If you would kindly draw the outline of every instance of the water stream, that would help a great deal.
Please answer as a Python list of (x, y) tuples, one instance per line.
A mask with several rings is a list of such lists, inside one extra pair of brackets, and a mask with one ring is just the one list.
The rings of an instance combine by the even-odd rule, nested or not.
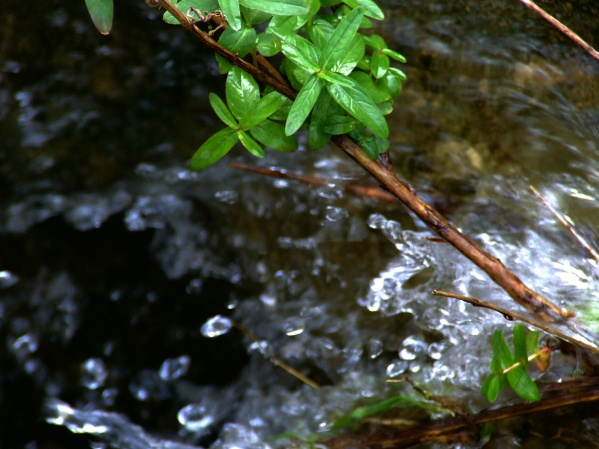
[[(224, 88), (210, 55), (177, 27), (168, 27), (142, 2), (119, 2), (113, 35), (100, 38), (82, 5), (53, 1), (34, 11), (16, 1), (5, 8), (6, 24), (0, 31), (0, 271), (0, 445), (9, 448), (67, 447), (265, 449), (282, 445), (271, 438), (286, 431), (307, 439), (329, 431), (333, 422), (351, 409), (399, 393), (414, 394), (408, 385), (385, 382), (405, 374), (434, 394), (451, 396), (475, 412), (489, 405), (477, 392), (491, 360), (491, 332), (512, 327), (500, 316), (431, 294), (432, 289), (446, 290), (514, 307), (503, 291), (450, 246), (431, 239), (432, 233), (401, 205), (344, 195), (343, 182), (368, 182), (361, 170), (334, 148), (288, 155), (271, 153), (256, 162), (236, 149), (229, 159), (329, 178), (326, 189), (234, 170), (224, 161), (196, 175), (185, 168), (195, 148), (220, 125), (208, 107), (207, 94)], [(515, 1), (438, 1), (384, 2), (387, 19), (376, 31), (408, 58), (404, 90), (391, 117), (391, 153), (399, 176), (464, 232), (505, 262), (532, 288), (583, 317), (596, 312), (599, 266), (528, 188), (533, 184), (593, 245), (599, 232), (599, 64)], [(546, 416), (497, 436), (493, 447), (563, 447), (563, 442), (546, 433)], [(544, 2), (593, 45), (599, 46), (596, 22), (599, 7), (591, 0), (564, 5)], [(599, 435), (597, 411), (567, 421), (580, 447), (591, 447)], [(557, 353), (547, 374), (533, 373), (540, 381), (554, 381), (582, 374), (577, 358)], [(323, 386), (315, 391), (267, 361), (265, 349)], [(232, 319), (257, 335), (258, 343), (229, 325)]]

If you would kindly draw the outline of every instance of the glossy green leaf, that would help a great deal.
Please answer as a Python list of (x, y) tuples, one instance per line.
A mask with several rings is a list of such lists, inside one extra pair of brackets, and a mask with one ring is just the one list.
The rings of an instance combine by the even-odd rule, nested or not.
[(516, 362), (521, 362), (525, 368), (528, 362), (527, 358), (528, 356), (527, 352), (526, 339), (526, 328), (521, 324), (514, 325), (513, 332), (514, 358)]
[(527, 353), (529, 354), (533, 354), (539, 350), (540, 348), (540, 341), (541, 333), (538, 331), (529, 331), (527, 337)]
[(242, 144), (250, 153), (259, 158), (263, 158), (265, 154), (264, 149), (249, 135), (245, 131), (239, 130), (237, 132), (237, 136)]
[(509, 384), (516, 394), (525, 400), (534, 402), (540, 400), (540, 393), (536, 385), (526, 372), (526, 368), (522, 366), (519, 366), (509, 371), (506, 376)]
[(380, 80), (377, 84), (380, 89), (383, 89), (391, 95), (391, 97), (396, 97), (401, 93), (402, 89), (402, 83), (393, 75), (387, 72), (387, 75)]
[(290, 34), (302, 25), (298, 25), (298, 16), (279, 16), (275, 15), (269, 24), (268, 29), (272, 31), (276, 29), (278, 33), (285, 34)]
[(297, 139), (293, 136), (287, 136), (285, 133), (285, 128), (281, 125), (268, 119), (267, 119), (250, 129), (251, 135), (267, 147), (272, 148), (277, 151), (284, 152), (292, 152), (297, 150), (298, 146)]
[(322, 148), (330, 139), (332, 135), (324, 132), (322, 128), (322, 123), (330, 116), (342, 115), (345, 111), (341, 106), (334, 101), (326, 89), (322, 90), (310, 116), (309, 136), (309, 146), (311, 150), (316, 150)]
[(240, 3), (246, 7), (277, 15), (290, 16), (305, 14), (309, 12), (309, 6), (306, 0), (240, 0)]
[(110, 33), (112, 27), (113, 13), (113, 0), (85, 0), (85, 3), (94, 25), (101, 34), (106, 35)]
[(372, 34), (366, 38), (368, 46), (369, 44), (373, 49), (380, 50), (387, 48), (387, 44), (381, 36), (377, 34)]
[[(183, 14), (187, 14), (187, 13), (191, 7), (195, 8), (203, 13), (206, 11), (215, 11), (221, 8), (220, 7), (217, 0), (182, 0), (175, 4), (176, 8), (180, 10)], [(169, 24), (180, 25), (179, 21), (170, 13), (168, 11), (164, 13), (163, 18), (164, 21)]]
[(353, 118), (346, 115), (344, 116), (331, 116), (326, 118), (321, 124), (322, 131), (327, 134), (333, 135), (337, 135), (346, 134), (352, 131), (355, 123)]
[(390, 67), (388, 71), (389, 73), (398, 78), (398, 80), (403, 81), (407, 80), (407, 77), (404, 72), (396, 68), (392, 67)]
[(329, 82), (348, 87), (354, 86), (354, 83), (349, 77), (330, 71), (325, 70), (317, 73), (318, 76), (325, 80)]
[(260, 92), (258, 84), (250, 74), (238, 67), (233, 67), (228, 74), (226, 84), (226, 95), (227, 103), (234, 116), (238, 119), (245, 115), (248, 111), (252, 111), (260, 99)]
[(283, 53), (295, 63), (311, 73), (315, 72), (319, 70), (318, 61), (319, 50), (310, 42), (304, 38), (296, 34), (289, 34), (283, 33), (275, 27), (271, 30), (281, 39)]
[(322, 88), (323, 82), (316, 74), (313, 73), (301, 89), (290, 110), (285, 127), (285, 131), (286, 135), (293, 135), (301, 126), (310, 113), (317, 99)]
[(382, 103), (390, 99), (393, 95), (389, 91), (384, 84), (380, 83), (376, 84), (372, 77), (365, 73), (360, 71), (355, 71), (351, 73), (350, 78), (354, 81), (359, 84), (362, 89), (366, 92), (376, 105), (377, 104)]
[(271, 33), (261, 33), (257, 38), (256, 49), (257, 47), (258, 52), (267, 57), (270, 57), (275, 55), (281, 51), (281, 42), (279, 38), (275, 35)]
[(403, 63), (406, 63), (407, 61), (405, 57), (397, 52), (387, 48), (383, 49), (382, 48), (382, 52), (389, 57)]
[(273, 17), (273, 14), (267, 13), (266, 12), (241, 6), (241, 13), (247, 25), (251, 26), (259, 24), (267, 21)]
[(339, 84), (327, 83), (327, 88), (331, 96), (348, 112), (364, 124), (376, 135), (383, 138), (387, 138), (389, 133), (386, 120), (372, 100), (357, 84), (351, 87), (347, 87)]
[(218, 0), (220, 7), (219, 9), (224, 13), (225, 17), (231, 28), (236, 31), (240, 30), (242, 25), (241, 20), (239, 0)]
[(412, 407), (416, 405), (422, 405), (422, 403), (406, 395), (398, 395), (386, 399), (379, 402), (354, 409), (351, 413), (338, 419), (333, 425), (333, 429), (340, 429), (345, 427), (357, 420), (362, 420), (370, 416), (381, 414), (400, 404), (406, 407)]
[(503, 336), (502, 331), (496, 330), (493, 334), (493, 352), (494, 358), (496, 358), (500, 366), (502, 371), (514, 364), (513, 356), (510, 350), (508, 345)]
[(318, 61), (321, 68), (326, 69), (330, 69), (335, 65), (341, 62), (347, 53), (357, 31), (363, 16), (363, 8), (358, 7), (345, 16), (337, 26), (321, 53)]
[(389, 150), (389, 142), (388, 140), (372, 134), (368, 134), (363, 130), (356, 130), (349, 134), (353, 139), (357, 141), (364, 151), (371, 159), (375, 159), (381, 154)]
[(359, 6), (363, 7), (365, 11), (365, 15), (373, 18), (379, 20), (384, 20), (384, 14), (375, 2), (371, 0), (343, 0), (345, 4), (353, 8), (357, 8)]
[(333, 65), (332, 70), (341, 74), (349, 75), (363, 58), (365, 51), (365, 46), (362, 34), (357, 33), (351, 43), (347, 51), (340, 61)]
[(234, 65), (229, 61), (220, 55), (215, 53), (215, 57), (217, 61), (219, 68), (219, 73), (222, 74), (227, 74)]
[(215, 93), (209, 93), (209, 102), (219, 118), (228, 126), (231, 128), (236, 129), (238, 128), (238, 124), (237, 124), (235, 119), (229, 110), (221, 99)]
[(486, 378), (481, 387), (481, 394), (486, 397), (489, 402), (495, 402), (498, 396), (500, 389), (500, 379), (498, 375), (492, 374)]
[(389, 58), (384, 54), (377, 50), (372, 53), (371, 60), (371, 69), (372, 73), (376, 79), (382, 78), (387, 72), (389, 68), (390, 64)]
[(235, 130), (231, 128), (225, 128), (212, 136), (197, 150), (192, 159), (190, 166), (192, 170), (199, 171), (213, 164), (229, 152), (238, 140), (237, 134)]
[(286, 97), (277, 92), (271, 92), (259, 100), (255, 107), (251, 110), (247, 111), (241, 118), (239, 124), (243, 130), (247, 130), (258, 124), (267, 118), (277, 110), (285, 103)]
[(228, 27), (221, 35), (218, 41), (220, 45), (221, 45), (233, 53), (241, 57), (243, 57), (249, 53), (254, 47), (256, 42), (256, 32), (254, 28), (242, 28), (236, 31), (232, 27)]
[(332, 23), (328, 21), (321, 18), (318, 18), (313, 20), (311, 24), (308, 28), (307, 32), (310, 39), (317, 47), (321, 49), (325, 47), (335, 29)]

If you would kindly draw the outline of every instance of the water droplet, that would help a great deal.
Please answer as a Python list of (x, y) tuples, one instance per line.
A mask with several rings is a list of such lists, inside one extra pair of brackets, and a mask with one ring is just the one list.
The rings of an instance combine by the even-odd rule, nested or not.
[(371, 338), (367, 343), (366, 347), (369, 358), (374, 359), (378, 357), (383, 351), (383, 346), (382, 342), (378, 339), (374, 338)]
[(18, 359), (23, 360), (36, 351), (37, 351), (39, 344), (39, 340), (38, 336), (32, 333), (26, 333), (18, 338), (13, 342), (11, 346), (14, 352)]
[(296, 317), (292, 317), (285, 320), (282, 326), (283, 331), (289, 336), (295, 336), (301, 334), (305, 329), (305, 322), (303, 318)]
[(102, 398), (102, 403), (106, 406), (110, 407), (110, 406), (114, 405), (115, 402), (118, 395), (118, 390), (115, 388), (108, 388), (103, 391), (101, 396)]
[(410, 361), (414, 360), (421, 354), (425, 352), (427, 348), (427, 344), (417, 336), (410, 336), (403, 340), (402, 347), (399, 352), (399, 357), (403, 360)]
[(207, 412), (206, 407), (200, 404), (189, 404), (181, 409), (177, 414), (177, 418), (180, 424), (184, 426), (189, 432), (198, 432), (205, 429), (214, 423), (214, 418)]
[(201, 329), (201, 333), (203, 336), (211, 338), (225, 334), (230, 330), (232, 326), (232, 322), (229, 318), (218, 315), (211, 318), (202, 325)]
[(442, 343), (436, 342), (429, 344), (427, 351), (428, 356), (434, 360), (438, 360), (441, 359), (443, 351), (446, 349), (446, 345)]
[(325, 214), (325, 218), (329, 221), (333, 222), (338, 221), (345, 218), (349, 215), (347, 211), (348, 210), (346, 210), (342, 208), (331, 206), (327, 206), (326, 209)]
[(396, 360), (389, 365), (388, 366), (386, 370), (387, 377), (397, 377), (402, 374), (405, 373), (409, 366), (407, 362), (403, 361)]
[(90, 358), (81, 364), (81, 382), (87, 389), (94, 390), (102, 386), (103, 386), (108, 376), (108, 372), (103, 360), (99, 358)]
[(15, 284), (20, 280), (19, 277), (9, 271), (3, 270), (4, 271), (0, 271), (0, 288), (6, 288), (10, 287)]
[(173, 358), (165, 360), (161, 366), (159, 370), (159, 374), (160, 378), (166, 381), (171, 381), (181, 377), (185, 375), (188, 371), (191, 361), (189, 356), (184, 355), (177, 358)]

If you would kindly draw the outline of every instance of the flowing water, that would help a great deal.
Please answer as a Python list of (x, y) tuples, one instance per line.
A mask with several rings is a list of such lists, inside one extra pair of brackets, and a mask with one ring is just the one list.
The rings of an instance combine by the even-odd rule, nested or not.
[[(488, 405), (477, 390), (488, 371), (492, 331), (511, 327), (501, 316), (431, 295), (431, 289), (442, 289), (515, 307), (484, 274), (449, 246), (430, 239), (432, 235), (410, 212), (395, 204), (343, 195), (343, 183), (365, 181), (363, 172), (334, 148), (288, 155), (270, 153), (258, 162), (234, 150), (227, 159), (199, 174), (186, 170), (188, 158), (202, 141), (221, 126), (208, 107), (208, 91), (222, 92), (223, 82), (210, 55), (177, 27), (168, 27), (142, 2), (118, 2), (113, 35), (102, 38), (93, 28), (82, 3), (46, 2), (37, 9), (15, 1), (3, 7), (0, 85), (0, 319), (1, 351), (0, 440), (3, 447), (115, 447), (123, 449), (157, 447), (270, 448), (275, 435), (288, 431), (304, 439), (329, 431), (334, 420), (356, 407), (400, 393), (416, 395), (408, 386), (385, 381), (406, 374), (433, 394), (450, 396), (476, 412)], [(597, 264), (528, 188), (533, 184), (593, 245), (599, 232), (599, 64), (515, 1), (385, 2), (386, 21), (376, 31), (408, 58), (406, 86), (391, 117), (391, 151), (397, 172), (428, 202), (515, 271), (529, 286), (582, 316), (592, 315), (597, 299)], [(564, 447), (541, 416), (495, 436), (494, 447)], [(598, 6), (592, 1), (545, 5), (597, 47)], [(315, 187), (240, 171), (227, 166), (232, 159), (329, 179), (328, 187)], [(577, 445), (591, 447), (599, 436), (599, 418), (591, 411), (563, 422)], [(557, 353), (549, 373), (532, 372), (542, 382), (583, 374), (576, 358)], [(265, 354), (273, 354), (323, 386), (315, 391), (269, 362)], [(240, 331), (231, 320), (255, 333), (255, 341)]]

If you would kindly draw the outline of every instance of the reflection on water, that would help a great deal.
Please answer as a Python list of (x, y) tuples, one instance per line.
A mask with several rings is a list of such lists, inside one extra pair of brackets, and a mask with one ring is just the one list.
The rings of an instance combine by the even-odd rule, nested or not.
[[(338, 182), (359, 178), (363, 173), (332, 149), (287, 155), (269, 153), (263, 164), (332, 179), (329, 187), (317, 189), (236, 171), (221, 163), (198, 175), (186, 171), (186, 160), (217, 124), (206, 103), (207, 91), (222, 89), (206, 54), (182, 32), (162, 24), (142, 2), (119, 3), (114, 34), (106, 39), (95, 33), (83, 7), (55, 2), (26, 17), (21, 6), (10, 7), (2, 32), (0, 102), (0, 192), (0, 330), (6, 351), (0, 351), (2, 391), (0, 435), (8, 447), (86, 444), (90, 437), (117, 448), (160, 447), (268, 448), (274, 435), (289, 431), (306, 438), (329, 429), (335, 419), (357, 404), (412, 390), (384, 380), (407, 373), (433, 393), (454, 396), (475, 410), (486, 406), (477, 389), (490, 363), (490, 333), (508, 327), (501, 317), (430, 295), (434, 287), (510, 305), (503, 292), (449, 246), (427, 239), (430, 233), (401, 207), (343, 196)], [(597, 288), (597, 265), (527, 188), (531, 183), (592, 242), (599, 233), (598, 208), (599, 65), (516, 3), (440, 2), (388, 2), (388, 20), (377, 31), (409, 58), (407, 82), (392, 119), (392, 151), (397, 171), (427, 200), (514, 270), (530, 286), (568, 309), (592, 312)], [(564, 19), (581, 34), (592, 34), (597, 6), (591, 1), (575, 4)], [(313, 391), (270, 364), (263, 355), (265, 347), (325, 387)], [(557, 367), (542, 377), (548, 381), (568, 377), (578, 369), (577, 361), (563, 354)], [(592, 416), (571, 424), (583, 442), (597, 440), (597, 419)], [(530, 421), (530, 435), (513, 435), (514, 445), (545, 431), (541, 422)], [(260, 341), (254, 343), (231, 327), (231, 318), (255, 332)], [(64, 428), (87, 437), (65, 437)]]

